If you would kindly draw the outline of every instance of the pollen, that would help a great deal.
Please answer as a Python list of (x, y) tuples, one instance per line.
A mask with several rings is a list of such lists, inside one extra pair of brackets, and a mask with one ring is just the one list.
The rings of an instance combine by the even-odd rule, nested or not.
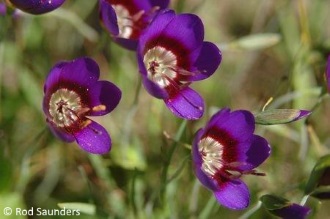
[(94, 107), (93, 106), (92, 111), (97, 112), (106, 110), (106, 106), (104, 105), (99, 105)]
[(59, 127), (68, 127), (75, 123), (79, 118), (79, 117), (82, 113), (86, 112), (86, 110), (82, 105), (80, 96), (75, 92), (71, 90), (65, 89), (67, 88), (62, 88), (53, 93), (50, 99), (49, 104), (49, 112), (52, 118), (52, 122)]
[(202, 139), (201, 139), (198, 144), (198, 148), (199, 152), (201, 155), (203, 163), (201, 168), (205, 174), (209, 175), (210, 177), (214, 177), (219, 170), (224, 166), (222, 157), (223, 155), (223, 145), (221, 144), (211, 137), (206, 137)]

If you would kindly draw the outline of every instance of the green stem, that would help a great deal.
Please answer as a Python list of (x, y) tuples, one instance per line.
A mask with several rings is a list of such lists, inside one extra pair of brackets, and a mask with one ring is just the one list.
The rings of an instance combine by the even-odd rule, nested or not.
[(185, 6), (185, 0), (178, 0), (176, 6), (175, 5), (176, 10), (178, 13), (183, 11)]
[(201, 188), (199, 180), (196, 178), (194, 183), (190, 198), (189, 209), (190, 214), (190, 218), (196, 218), (197, 214), (198, 203), (199, 199), (198, 198), (199, 192), (200, 186)]
[[(99, 36), (97, 32), (91, 27), (84, 22), (81, 17), (74, 13), (65, 9), (63, 9), (59, 8), (51, 13), (43, 15), (46, 16), (51, 17), (55, 17), (63, 20), (69, 23), (74, 27), (75, 27), (80, 34), (81, 34), (87, 39), (92, 42), (96, 42), (99, 40)], [(28, 16), (30, 15), (25, 15)]]
[(187, 125), (187, 120), (183, 120), (176, 135), (174, 139), (174, 141), (169, 150), (165, 159), (164, 164), (163, 170), (161, 176), (161, 187), (160, 194), (161, 202), (164, 203), (164, 200), (166, 192), (166, 188), (168, 181), (168, 172), (169, 166), (171, 162), (173, 155), (181, 138)]
[(31, 147), (28, 147), (28, 149), (26, 153), (24, 155), (22, 159), (20, 171), (19, 178), (16, 185), (16, 190), (23, 192), (29, 180), (30, 174), (30, 168), (29, 162), (30, 164), (30, 158), (35, 151), (40, 147), (40, 144), (38, 144), (38, 140), (41, 139), (42, 135), (46, 132), (47, 128), (43, 128), (33, 139), (32, 137), (31, 141), (28, 141), (28, 145), (31, 144)]
[[(132, 129), (133, 125), (132, 124), (134, 120), (134, 116), (135, 116), (138, 109), (138, 105), (139, 97), (141, 91), (141, 87), (142, 81), (141, 83), (141, 78), (139, 78), (138, 83), (135, 94), (133, 102), (131, 107), (127, 114), (126, 118), (124, 122), (123, 135), (122, 141), (122, 145), (125, 147), (129, 147), (131, 139), (132, 133)], [(124, 150), (120, 150), (123, 152), (124, 152)]]
[(262, 205), (262, 202), (260, 201), (258, 201), (257, 204), (246, 212), (240, 217), (237, 219), (247, 219), (258, 210), (259, 210)]
[[(313, 112), (319, 107), (320, 107), (321, 103), (326, 99), (330, 97), (330, 95), (327, 93), (323, 91), (322, 91), (317, 101), (313, 107), (312, 107), (310, 111)], [(311, 116), (310, 116), (305, 120), (305, 124), (308, 124), (310, 121)]]
[(137, 218), (137, 207), (135, 201), (135, 186), (137, 175), (137, 170), (135, 167), (133, 174), (131, 185), (130, 198), (130, 203), (133, 210), (134, 218)]
[(212, 193), (212, 195), (204, 208), (198, 218), (199, 219), (206, 219), (211, 218), (210, 216), (212, 212), (213, 208), (217, 202), (216, 201), (215, 197), (213, 195)]
[(142, 85), (142, 81), (141, 77), (139, 77), (138, 82), (138, 83), (135, 94), (133, 104), (132, 104), (133, 106), (132, 107), (136, 106), (138, 103), (139, 98), (138, 98), (140, 94)]
[(167, 180), (167, 184), (168, 184), (175, 179), (180, 175), (184, 168), (186, 163), (191, 156), (190, 154), (188, 155), (184, 158), (179, 166), (179, 167), (171, 177)]
[(302, 199), (300, 203), (300, 205), (304, 206), (305, 205), (307, 201), (310, 196), (308, 193), (307, 195), (305, 195)]

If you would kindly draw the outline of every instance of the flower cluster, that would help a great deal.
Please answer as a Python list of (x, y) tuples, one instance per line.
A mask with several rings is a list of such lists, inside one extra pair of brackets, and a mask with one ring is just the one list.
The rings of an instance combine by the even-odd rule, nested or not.
[[(187, 13), (177, 14), (168, 8), (170, 0), (99, 0), (99, 10), (100, 20), (115, 42), (127, 49), (135, 51), (140, 76), (143, 84), (148, 93), (154, 97), (163, 100), (168, 109), (177, 117), (189, 120), (201, 119), (205, 110), (205, 104), (201, 95), (189, 86), (194, 82), (207, 79), (217, 71), (222, 59), (222, 54), (218, 47), (211, 42), (204, 41), (204, 26), (202, 21), (197, 15)], [(254, 134), (256, 121), (254, 116), (251, 112), (244, 110), (231, 111), (227, 108), (223, 108), (213, 116), (205, 126), (197, 132), (192, 145), (192, 155), (195, 174), (201, 183), (207, 188), (213, 192), (218, 202), (225, 207), (238, 210), (246, 208), (249, 204), (250, 198), (248, 187), (240, 178), (244, 175), (265, 175), (254, 170), (270, 156), (271, 148), (266, 139), (258, 135)], [(104, 127), (90, 119), (89, 116), (101, 116), (109, 113), (118, 105), (121, 98), (121, 91), (116, 85), (107, 81), (99, 81), (100, 71), (97, 63), (90, 58), (84, 57), (69, 61), (59, 62), (51, 69), (44, 86), (43, 110), (46, 117), (47, 124), (54, 135), (67, 142), (76, 141), (81, 148), (90, 153), (99, 154), (109, 153), (111, 147), (111, 139)], [(54, 10), (63, 4), (65, 0), (51, 0), (47, 1), (33, 0), (9, 0), (13, 5), (26, 12), (34, 14), (41, 14)], [(294, 121), (308, 115), (309, 111), (301, 111)], [(330, 91), (330, 65), (328, 64), (326, 75)], [(0, 14), (5, 12), (0, 4)], [(275, 117), (276, 122), (279, 118), (278, 113)]]

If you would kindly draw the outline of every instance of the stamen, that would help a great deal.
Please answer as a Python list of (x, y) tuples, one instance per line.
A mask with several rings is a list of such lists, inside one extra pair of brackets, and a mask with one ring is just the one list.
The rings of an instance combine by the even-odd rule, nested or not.
[(253, 169), (253, 170), (243, 172), (244, 175), (249, 175), (262, 176), (266, 176), (266, 173), (258, 172), (257, 171)]
[(153, 9), (149, 12), (147, 13), (143, 10), (138, 11), (138, 12), (132, 15), (131, 15), (129, 11), (125, 6), (120, 4), (115, 4), (117, 5), (113, 5), (113, 7), (117, 16), (117, 20), (119, 31), (119, 37), (125, 38), (127, 38), (125, 39), (134, 38), (134, 31), (141, 31), (147, 26), (151, 19), (152, 14), (156, 11), (152, 11)]
[(147, 12), (148, 15), (152, 15), (159, 10), (160, 10), (160, 7), (159, 6), (156, 6), (152, 7), (150, 11)]
[(168, 79), (173, 79), (177, 77), (177, 73), (173, 70), (176, 68), (177, 63), (177, 59), (176, 55), (172, 52), (162, 47), (158, 46), (155, 47), (147, 51), (144, 56), (144, 63), (147, 68), (148, 72), (148, 78), (156, 83), (161, 87), (165, 87), (169, 85), (170, 83)]
[(199, 143), (198, 144), (198, 148), (203, 160), (202, 169), (206, 174), (212, 177), (224, 166), (222, 157), (223, 153), (223, 145), (222, 145), (214, 139), (211, 137), (206, 137), (202, 139), (201, 139)]
[(74, 91), (69, 90), (65, 88), (62, 88), (53, 93), (50, 99), (49, 104), (49, 112), (52, 118), (52, 123), (59, 127), (68, 127), (79, 120), (80, 120), (81, 115), (83, 115), (90, 110), (89, 109), (89, 108), (84, 107), (82, 104), (80, 96)]
[(239, 170), (238, 167), (251, 167), (251, 164), (250, 164), (243, 162), (231, 162), (233, 163), (228, 163), (224, 165), (227, 172), (229, 174), (231, 179), (235, 179), (239, 178), (243, 175), (250, 175), (263, 176), (267, 175), (264, 173), (260, 173), (255, 170), (256, 169), (248, 170)]
[(132, 35), (133, 31), (132, 26), (133, 28), (133, 22), (129, 13), (129, 12), (124, 6), (120, 5), (113, 5), (113, 7), (117, 16), (117, 20), (119, 31), (119, 36), (123, 38), (128, 38)]
[(94, 107), (93, 106), (92, 111), (97, 112), (106, 110), (106, 106), (104, 105), (99, 105)]
[(163, 47), (159, 46), (155, 46), (147, 51), (144, 56), (144, 63), (147, 69), (147, 73), (148, 78), (158, 84), (162, 88), (172, 85), (177, 86), (179, 90), (186, 85), (190, 83), (189, 77), (202, 73), (198, 70), (192, 71), (187, 70), (178, 66), (178, 59), (176, 55), (171, 51)]
[(102, 131), (101, 131), (89, 126), (92, 122), (92, 121), (88, 119), (86, 120), (81, 124), (80, 129), (83, 129), (87, 127), (87, 128), (95, 133), (95, 134), (100, 135), (102, 134)]
[(85, 128), (86, 127), (92, 123), (92, 121), (90, 120), (84, 120), (86, 121), (82, 124), (81, 129)]
[(146, 11), (142, 10), (132, 16), (132, 20), (135, 22), (136, 22), (142, 18), (145, 13), (145, 12)]

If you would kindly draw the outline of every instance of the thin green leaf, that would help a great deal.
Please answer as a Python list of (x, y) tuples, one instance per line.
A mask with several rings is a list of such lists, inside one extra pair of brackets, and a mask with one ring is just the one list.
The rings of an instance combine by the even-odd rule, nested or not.
[(311, 194), (311, 196), (312, 196), (318, 199), (326, 200), (330, 199), (330, 186), (321, 186), (323, 187), (319, 187), (314, 190)]
[(329, 171), (330, 169), (330, 155), (326, 155), (326, 156), (320, 158), (314, 167), (311, 173), (308, 181), (305, 188), (305, 194), (311, 194), (318, 186), (322, 185), (326, 186), (327, 185), (327, 181), (325, 180), (329, 174), (324, 174), (326, 173), (330, 173)]
[(31, 105), (32, 106), (34, 106), (36, 110), (42, 111), (41, 103), (43, 98), (43, 95), (42, 90), (40, 85), (34, 77), (32, 73), (27, 70), (27, 71), (22, 72), (20, 75), (20, 84), (24, 94), (25, 95), (27, 100)]
[(279, 43), (281, 39), (281, 37), (279, 34), (273, 33), (264, 33), (262, 34), (257, 34), (245, 36), (232, 43), (232, 46), (240, 49), (251, 50), (259, 50), (268, 48), (273, 46)]
[(255, 123), (263, 125), (268, 125), (283, 124), (292, 122), (298, 120), (307, 116), (311, 113), (309, 112), (304, 110), (292, 109), (271, 109), (273, 110), (268, 110), (260, 112), (255, 114)]
[(265, 195), (261, 197), (260, 200), (265, 208), (270, 211), (273, 210), (280, 209), (285, 207), (291, 204), (290, 203), (288, 200), (278, 196), (272, 195)]
[(170, 182), (178, 177), (184, 169), (185, 165), (189, 159), (190, 157), (190, 155), (189, 155), (185, 157), (182, 161), (179, 167), (175, 172), (167, 181), (167, 183), (171, 183)]

